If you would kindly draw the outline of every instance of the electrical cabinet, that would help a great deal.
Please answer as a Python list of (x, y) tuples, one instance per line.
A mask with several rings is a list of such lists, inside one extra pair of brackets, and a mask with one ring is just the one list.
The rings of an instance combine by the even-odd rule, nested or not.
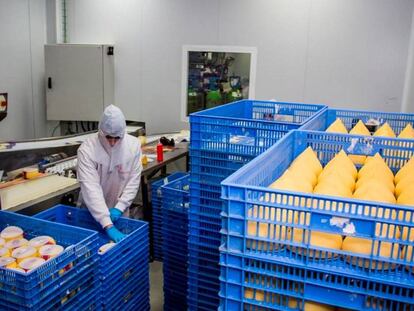
[(74, 121), (99, 121), (105, 107), (111, 104), (115, 104), (114, 99), (114, 51), (113, 46), (105, 45), (83, 44), (56, 44), (54, 45), (45, 45), (46, 100), (47, 114), (47, 120)]

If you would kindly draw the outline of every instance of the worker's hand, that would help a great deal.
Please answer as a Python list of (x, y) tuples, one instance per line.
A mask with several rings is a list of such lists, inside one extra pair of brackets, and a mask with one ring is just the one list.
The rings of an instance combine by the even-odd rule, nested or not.
[(124, 234), (118, 230), (115, 226), (111, 226), (107, 228), (106, 227), (106, 232), (109, 237), (113, 242), (117, 243), (121, 241), (125, 236), (125, 234)]
[(112, 222), (116, 222), (122, 215), (122, 213), (119, 209), (115, 208), (110, 208), (110, 217)]

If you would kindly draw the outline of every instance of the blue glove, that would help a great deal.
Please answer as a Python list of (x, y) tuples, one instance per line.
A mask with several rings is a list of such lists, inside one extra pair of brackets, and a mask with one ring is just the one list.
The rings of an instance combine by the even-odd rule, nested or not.
[(110, 208), (110, 217), (112, 222), (116, 222), (122, 215), (122, 213), (119, 209), (115, 208)]
[(114, 226), (112, 226), (107, 229), (106, 228), (106, 232), (109, 237), (113, 242), (117, 243), (121, 241), (125, 236), (126, 235), (122, 233)]

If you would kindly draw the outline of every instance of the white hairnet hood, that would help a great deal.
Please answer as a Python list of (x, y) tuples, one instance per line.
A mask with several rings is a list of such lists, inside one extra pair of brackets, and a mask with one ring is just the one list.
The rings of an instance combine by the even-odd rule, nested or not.
[(125, 134), (126, 127), (126, 123), (125, 118), (121, 110), (117, 107), (113, 105), (109, 105), (109, 106), (105, 108), (103, 115), (99, 124), (99, 128), (105, 135), (109, 135), (115, 137), (119, 137), (123, 138)]

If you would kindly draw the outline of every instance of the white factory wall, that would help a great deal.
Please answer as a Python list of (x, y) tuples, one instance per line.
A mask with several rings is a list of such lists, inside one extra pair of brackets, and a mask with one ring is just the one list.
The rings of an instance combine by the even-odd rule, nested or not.
[(407, 65), (403, 99), (402, 112), (414, 113), (414, 10), (413, 13), (413, 20), (411, 32), (411, 37), (410, 42), (409, 53)]
[(183, 128), (180, 118), (181, 52), (183, 44), (254, 46), (258, 48), (256, 88), (256, 98), (328, 103), (332, 106), (390, 111), (400, 111), (401, 107), (414, 1), (410, 0), (254, 0), (126, 0), (121, 3), (117, 0), (69, 0), (68, 23), (70, 43), (91, 43), (106, 42), (115, 44), (116, 100), (129, 117), (147, 121), (149, 132), (160, 132)]
[(13, 139), (22, 139), (45, 136), (46, 132), (45, 104), (43, 82), (44, 63), (43, 46), (45, 42), (46, 31), (45, 18), (46, 8), (44, 0), (33, 1), (27, 0), (0, 0), (0, 92), (8, 92), (9, 98), (8, 117), (0, 122), (0, 140)]

